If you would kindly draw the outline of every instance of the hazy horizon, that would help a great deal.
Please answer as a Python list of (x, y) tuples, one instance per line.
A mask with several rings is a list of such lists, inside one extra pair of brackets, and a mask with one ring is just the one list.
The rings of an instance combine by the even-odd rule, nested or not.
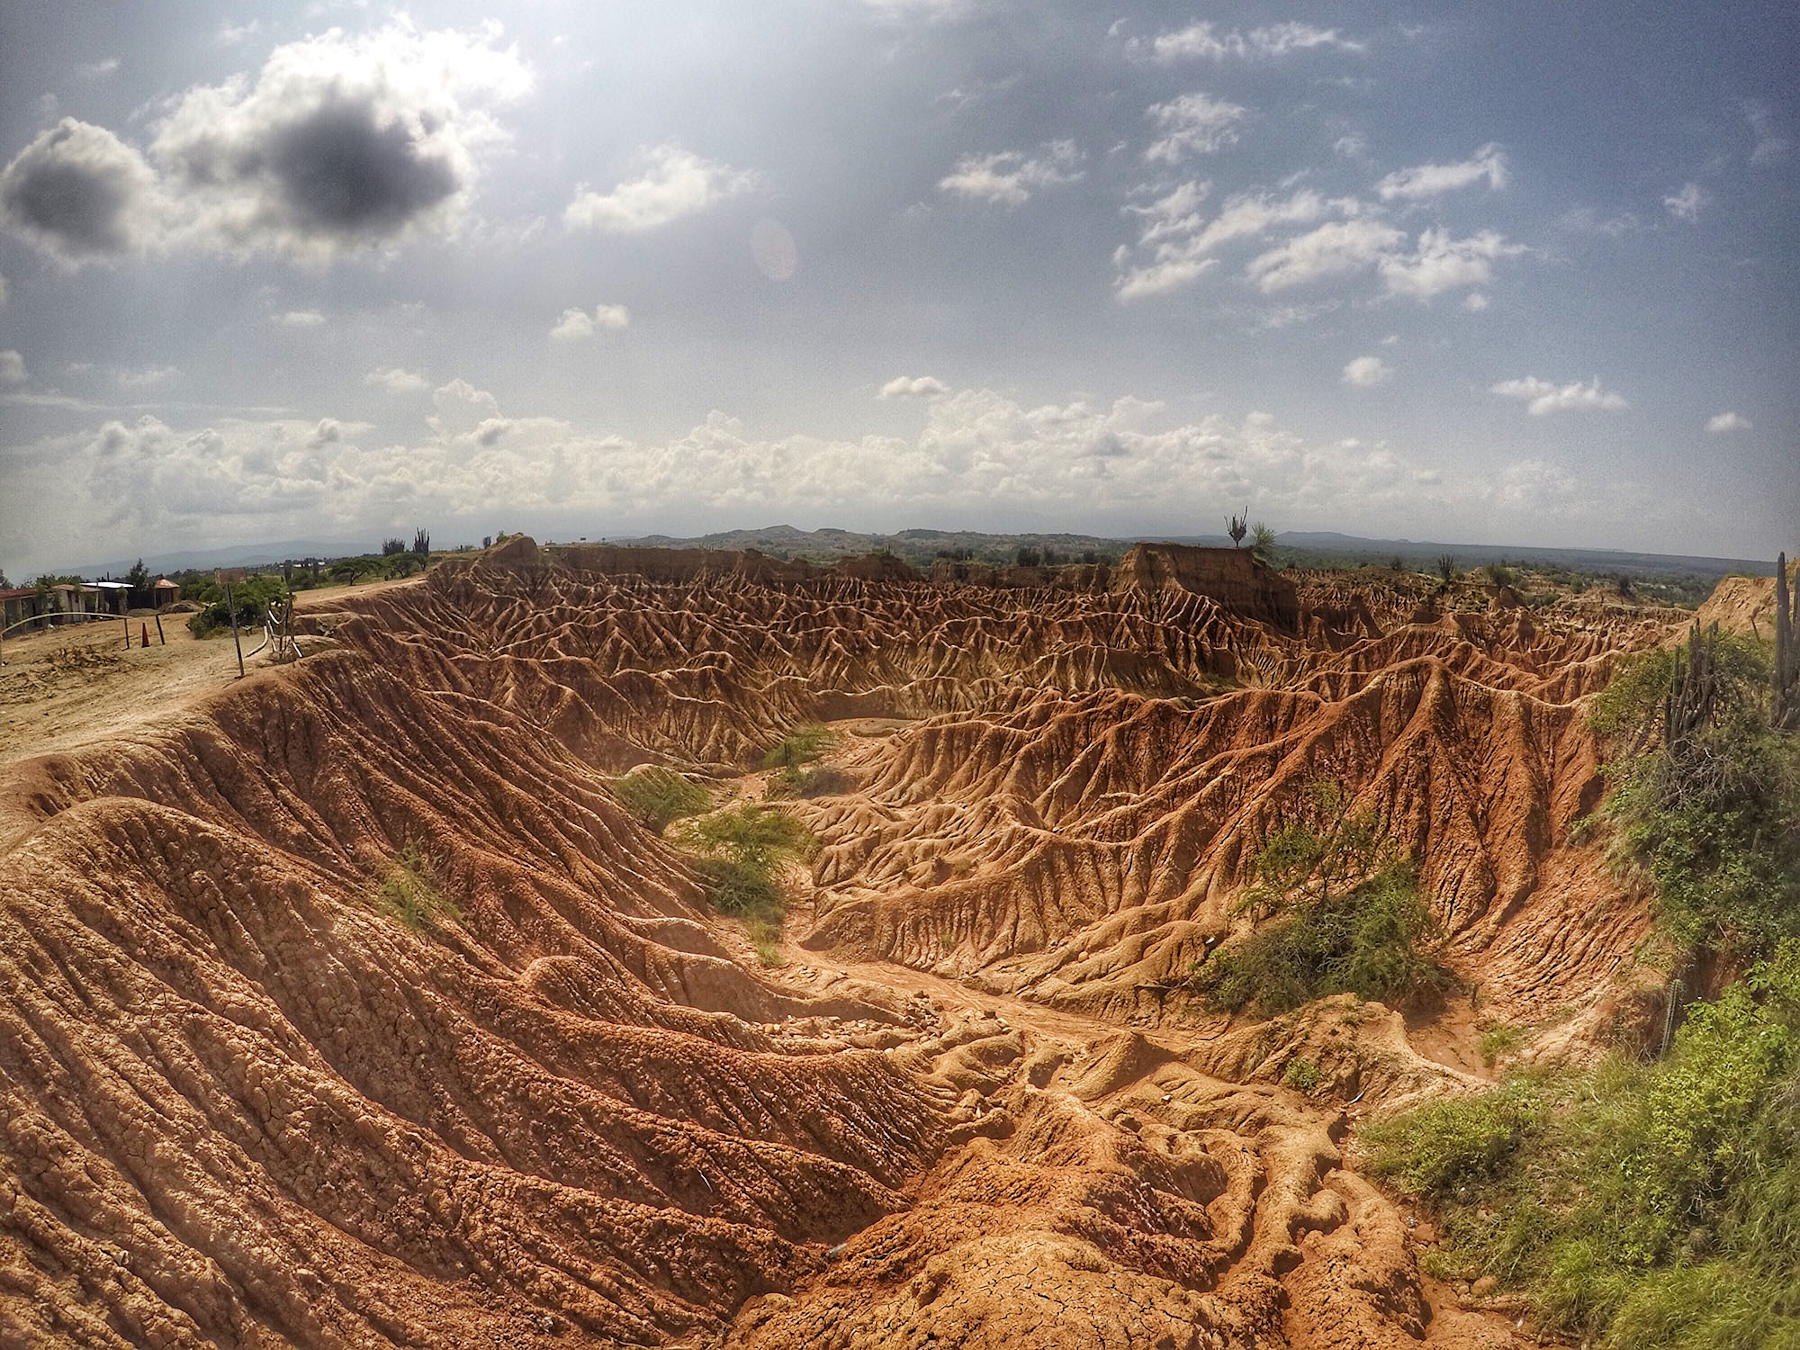
[(0, 567), (18, 578), (90, 560), (308, 537), (374, 539), (418, 526), (458, 543), (506, 528), (553, 536), (696, 535), (765, 519), (878, 533), (918, 527), (1111, 535), (1209, 534), (1241, 507), (1280, 530), (1749, 559), (1796, 547), (1800, 401), (1792, 376), (1800, 318), (1800, 108), (1786, 56), (1800, 43), (1800, 15), (1775, 3), (1585, 14), (1544, 2), (1477, 14), (1367, 4), (1035, 6), (965, 0), (815, 0), (762, 7), (418, 4), (9, 5), (0, 26)]

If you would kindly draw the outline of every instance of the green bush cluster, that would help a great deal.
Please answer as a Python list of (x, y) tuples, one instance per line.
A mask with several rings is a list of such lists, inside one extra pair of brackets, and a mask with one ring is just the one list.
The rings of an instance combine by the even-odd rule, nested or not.
[(202, 638), (229, 628), (233, 604), (239, 630), (256, 630), (285, 603), (290, 590), (278, 575), (255, 575), (230, 585), (230, 603), (226, 597), (226, 588), (216, 581), (207, 583), (196, 596), (203, 607), (189, 618), (190, 631)]
[(762, 769), (773, 771), (768, 786), (769, 795), (779, 798), (806, 798), (838, 794), (849, 791), (853, 785), (851, 777), (843, 771), (816, 763), (836, 741), (835, 734), (820, 724), (804, 724), (793, 729), (763, 756)]
[(692, 866), (710, 904), (721, 913), (744, 920), (754, 946), (767, 965), (779, 961), (778, 942), (788, 900), (780, 875), (787, 864), (812, 858), (817, 846), (817, 840), (804, 825), (780, 808), (747, 801), (684, 821), (676, 840), (696, 855)]
[(1605, 770), (1611, 787), (1604, 812), (1615, 826), (1619, 858), (1646, 871), (1654, 883), (1664, 931), (1681, 952), (1706, 947), (1758, 955), (1786, 936), (1800, 934), (1800, 737), (1770, 729), (1765, 701), (1770, 659), (1766, 645), (1741, 637), (1721, 636), (1717, 643), (1718, 695), (1711, 723), (1671, 747), (1656, 735), (1672, 670), (1667, 653), (1649, 652), (1626, 661), (1593, 706), (1593, 725), (1616, 750)]
[(445, 892), (440, 880), (441, 863), (416, 843), (408, 843), (399, 854), (387, 863), (369, 895), (370, 901), (378, 911), (392, 918), (413, 933), (437, 933), (443, 920), (460, 921), (460, 910)]
[(1365, 813), (1349, 813), (1335, 784), (1314, 787), (1304, 818), (1288, 822), (1270, 836), (1253, 864), (1254, 882), (1238, 908), (1270, 920), (1195, 966), (1187, 983), (1213, 1010), (1274, 1016), (1322, 996), (1346, 992), (1396, 1005), (1448, 984), (1449, 976), (1435, 957), (1442, 937), (1410, 863), (1394, 855), (1379, 821)]
[(675, 771), (663, 767), (646, 765), (634, 768), (610, 783), (613, 794), (625, 809), (649, 828), (661, 834), (673, 822), (705, 812), (711, 801), (711, 795), (704, 786)]
[(1587, 1072), (1516, 1077), (1488, 1093), (1441, 1100), (1362, 1132), (1372, 1169), (1406, 1191), (1446, 1206), (1442, 1274), (1489, 1275), (1528, 1292), (1547, 1324), (1607, 1345), (1723, 1350), (1754, 1346), (1800, 1346), (1800, 941), (1790, 940), (1715, 1001), (1696, 1005), (1665, 1062), (1644, 1064), (1617, 1057)]

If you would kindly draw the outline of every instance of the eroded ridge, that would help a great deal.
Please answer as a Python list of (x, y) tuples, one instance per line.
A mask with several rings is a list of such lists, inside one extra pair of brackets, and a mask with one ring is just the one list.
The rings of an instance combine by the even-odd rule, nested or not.
[[(1666, 633), (1657, 616), (1423, 612), (1406, 597), (1346, 594), (1315, 583), (1208, 596), (1172, 565), (1129, 568), (1116, 587), (1000, 587), (720, 565), (545, 554), (518, 542), (312, 619), (336, 649), (248, 679), (160, 727), (0, 771), (0, 1341), (24, 1345), (1493, 1346), (1518, 1343), (1511, 1324), (1451, 1307), (1418, 1272), (1403, 1213), (1356, 1174), (1346, 1140), (1353, 1107), (1474, 1081), (1469, 1070), (1390, 1009), (1337, 997), (1265, 1024), (1203, 1016), (1181, 990), (1183, 973), (1225, 930), (1255, 842), (1321, 776), (1381, 815), (1418, 861), (1462, 973), (1519, 1015), (1563, 1011), (1549, 1046), (1614, 1011), (1645, 911), (1570, 834), (1600, 791), (1581, 705), (1621, 652)], [(735, 925), (710, 913), (683, 856), (620, 809), (606, 776), (640, 762), (668, 762), (729, 786), (787, 727), (844, 719), (842, 792), (795, 805), (825, 841), (781, 970), (758, 968)], [(437, 899), (408, 910), (383, 897), (399, 868)], [(1281, 1084), (1283, 1066), (1302, 1052), (1324, 1080), (1308, 1095)]]

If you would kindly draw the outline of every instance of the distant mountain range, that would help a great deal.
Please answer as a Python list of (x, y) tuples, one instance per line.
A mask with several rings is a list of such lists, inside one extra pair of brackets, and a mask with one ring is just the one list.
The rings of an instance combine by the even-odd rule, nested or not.
[[(1114, 557), (1139, 540), (1226, 547), (1232, 542), (1224, 534), (1150, 535), (1122, 538), (1065, 533), (994, 533), (909, 529), (890, 534), (863, 533), (827, 528), (806, 532), (785, 524), (756, 529), (742, 529), (684, 538), (656, 535), (606, 540), (614, 544), (649, 547), (753, 548), (777, 556), (834, 557), (886, 549), (917, 565), (927, 565), (943, 551), (966, 550), (975, 559), (1010, 560), (1020, 547), (1051, 549), (1068, 559), (1087, 553)], [(1738, 573), (1773, 576), (1774, 559), (1736, 559), (1603, 550), (1365, 538), (1333, 532), (1286, 531), (1277, 535), (1277, 551), (1303, 565), (1385, 562), (1397, 557), (1410, 564), (1430, 564), (1446, 553), (1464, 567), (1494, 562), (1527, 563), (1594, 573), (1616, 572), (1717, 577)]]
[[(1125, 538), (1068, 533), (1001, 533), (908, 529), (889, 534), (825, 528), (807, 531), (783, 524), (687, 537), (660, 535), (605, 539), (607, 543), (645, 547), (695, 547), (730, 550), (755, 549), (779, 557), (803, 556), (823, 560), (887, 549), (917, 566), (927, 566), (942, 553), (959, 551), (976, 560), (1011, 561), (1021, 547), (1053, 551), (1064, 560), (1077, 560), (1089, 553), (1102, 558), (1116, 557), (1138, 540), (1217, 546), (1231, 543), (1224, 534), (1148, 535)], [(1496, 562), (1525, 563), (1596, 573), (1622, 572), (1640, 575), (1687, 575), (1716, 578), (1734, 573), (1773, 576), (1773, 559), (1737, 559), (1590, 549), (1464, 544), (1396, 539), (1373, 539), (1333, 532), (1291, 531), (1277, 535), (1277, 551), (1301, 565), (1353, 565), (1399, 558), (1409, 564), (1429, 565), (1446, 553), (1464, 567)], [(275, 564), (288, 559), (343, 557), (369, 552), (376, 546), (370, 540), (292, 540), (146, 555), (142, 561), (153, 572)], [(69, 574), (90, 577), (124, 574), (136, 559), (123, 559), (66, 569)]]

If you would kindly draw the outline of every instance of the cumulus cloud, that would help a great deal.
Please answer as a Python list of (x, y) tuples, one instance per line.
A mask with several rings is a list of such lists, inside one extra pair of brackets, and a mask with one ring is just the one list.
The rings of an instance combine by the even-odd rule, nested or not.
[(641, 173), (603, 194), (582, 184), (562, 215), (566, 227), (620, 233), (642, 233), (704, 211), (720, 202), (750, 191), (758, 183), (758, 174), (706, 159), (677, 145), (666, 144), (639, 151)]
[(1472, 292), (1464, 298), (1462, 305), (1464, 309), (1470, 312), (1480, 312), (1487, 309), (1491, 303), (1488, 295), (1482, 292)]
[(28, 378), (28, 373), (20, 351), (11, 349), (0, 350), (0, 386), (15, 386), (24, 384)]
[(118, 256), (141, 248), (155, 237), (158, 213), (155, 175), (143, 156), (106, 129), (67, 117), (39, 135), (0, 172), (0, 216), (23, 237), (67, 265)]
[(497, 30), (422, 32), (403, 21), (357, 36), (334, 30), (275, 48), (256, 76), (186, 90), (157, 125), (150, 150), (191, 213), (185, 227), (208, 242), (239, 251), (269, 249), (314, 256), (390, 243), (415, 231), (448, 227), (458, 219), (473, 193), (482, 154), (505, 139), (492, 109), (524, 97), (533, 76), (514, 50), (497, 46)]
[(945, 395), (949, 392), (948, 386), (938, 379), (930, 376), (899, 376), (889, 381), (880, 388), (878, 398), (885, 399), (929, 398)]
[(1123, 247), (1115, 253), (1115, 292), (1122, 302), (1166, 293), (1184, 287), (1217, 265), (1214, 252), (1232, 241), (1255, 238), (1279, 227), (1311, 223), (1328, 214), (1353, 213), (1358, 207), (1347, 199), (1328, 200), (1308, 188), (1281, 199), (1258, 193), (1235, 194), (1209, 219), (1199, 210), (1207, 194), (1207, 185), (1189, 181), (1144, 206), (1128, 205), (1125, 212), (1140, 217), (1141, 228), (1135, 249)]
[[(1382, 257), (1378, 267), (1388, 293), (1424, 301), (1446, 291), (1490, 285), (1495, 261), (1524, 254), (1525, 246), (1509, 243), (1495, 231), (1484, 230), (1463, 239), (1452, 238), (1446, 229), (1435, 228), (1422, 231), (1412, 252)], [(1471, 309), (1485, 308), (1485, 297), (1480, 304), (1468, 304)]]
[(120, 69), (121, 63), (118, 57), (109, 57), (77, 66), (76, 71), (79, 78), (88, 81), (97, 81), (109, 77)]
[(1399, 229), (1371, 219), (1363, 218), (1325, 223), (1250, 260), (1246, 274), (1264, 293), (1364, 270), (1388, 256), (1406, 237)]
[(1301, 22), (1284, 22), (1243, 31), (1215, 32), (1212, 22), (1200, 21), (1181, 29), (1161, 34), (1147, 43), (1136, 39), (1127, 45), (1132, 54), (1165, 63), (1196, 59), (1212, 60), (1274, 58), (1293, 52), (1323, 48), (1359, 53), (1365, 50), (1364, 43), (1341, 36), (1338, 29), (1324, 29)]
[(1707, 200), (1706, 194), (1697, 184), (1689, 182), (1678, 191), (1664, 198), (1663, 205), (1672, 218), (1689, 222), (1696, 221)]
[(1397, 171), (1384, 177), (1377, 186), (1378, 195), (1385, 201), (1418, 201), (1485, 181), (1490, 189), (1502, 189), (1507, 183), (1507, 168), (1505, 158), (1497, 145), (1489, 144), (1480, 148), (1467, 160), (1445, 164), (1425, 164)]
[(310, 309), (285, 311), (275, 316), (274, 321), (279, 325), (284, 327), (302, 329), (317, 327), (323, 325), (326, 321), (325, 315), (319, 311)]
[(385, 389), (391, 393), (399, 394), (420, 392), (429, 387), (430, 381), (421, 373), (397, 367), (385, 367), (372, 370), (364, 376), (364, 385)]
[(592, 312), (573, 307), (565, 309), (557, 322), (550, 331), (551, 338), (563, 341), (573, 341), (591, 338), (601, 329), (621, 329), (629, 325), (629, 311), (626, 306), (601, 304), (595, 307)]
[(1145, 114), (1163, 134), (1144, 151), (1145, 161), (1176, 164), (1189, 155), (1213, 153), (1236, 142), (1239, 134), (1238, 127), (1248, 112), (1241, 106), (1194, 92), (1149, 107)]
[(990, 203), (1018, 206), (1027, 201), (1035, 190), (1074, 183), (1083, 177), (1079, 167), (1084, 156), (1071, 140), (1048, 142), (1036, 153), (1008, 152), (986, 155), (964, 155), (938, 185), (940, 191)]
[(1753, 429), (1753, 424), (1749, 419), (1734, 411), (1726, 411), (1711, 417), (1706, 424), (1706, 432), (1717, 435)]
[(1602, 390), (1597, 377), (1585, 383), (1573, 382), (1561, 385), (1535, 377), (1525, 377), (1496, 383), (1489, 388), (1491, 392), (1526, 402), (1528, 412), (1535, 417), (1570, 411), (1619, 411), (1629, 407), (1627, 401), (1615, 392)]
[[(922, 426), (913, 436), (818, 437), (802, 433), (754, 434), (735, 417), (715, 410), (683, 434), (645, 441), (504, 410), (492, 394), (459, 379), (437, 386), (423, 433), (394, 443), (371, 442), (371, 427), (332, 417), (180, 423), (146, 416), (19, 449), (90, 520), (127, 522), (113, 531), (126, 549), (199, 522), (247, 537), (310, 527), (367, 532), (428, 520), (490, 524), (497, 510), (514, 519), (553, 511), (622, 520), (697, 509), (722, 518), (867, 510), (871, 502), (905, 501), (912, 510), (955, 512), (984, 499), (1043, 513), (1115, 514), (1118, 520), (1168, 520), (1172, 502), (1255, 500), (1290, 518), (1365, 519), (1431, 510), (1443, 519), (1497, 523), (1496, 513), (1511, 510), (1522, 524), (1560, 506), (1552, 491), (1570, 481), (1563, 471), (1537, 460), (1494, 471), (1427, 470), (1379, 441), (1311, 441), (1264, 412), (1172, 419), (1162, 403), (1137, 397), (1031, 405), (987, 389), (948, 389), (919, 403)], [(1645, 508), (1626, 491), (1610, 497), (1577, 483), (1562, 496), (1561, 508), (1588, 512), (1601, 500), (1622, 519)]]
[(1343, 369), (1342, 382), (1355, 387), (1371, 387), (1384, 383), (1390, 379), (1393, 373), (1392, 368), (1376, 356), (1361, 356), (1349, 361)]

